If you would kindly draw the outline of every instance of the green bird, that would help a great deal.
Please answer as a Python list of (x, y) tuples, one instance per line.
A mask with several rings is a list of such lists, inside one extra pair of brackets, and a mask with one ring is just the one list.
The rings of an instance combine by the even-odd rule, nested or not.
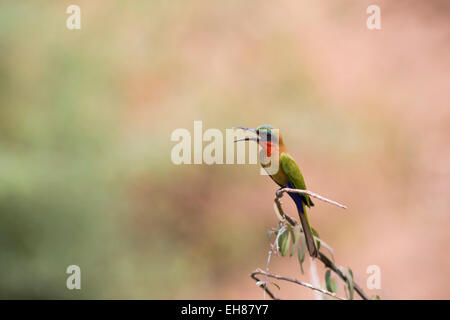
[[(267, 172), (274, 182), (278, 184), (281, 188), (289, 188), (306, 190), (306, 185), (301, 171), (299, 167), (287, 150), (282, 138), (281, 134), (274, 134), (272, 126), (266, 124), (260, 126), (255, 129), (244, 127), (235, 127), (237, 128), (253, 132), (258, 137), (249, 137), (237, 140), (234, 142), (243, 141), (256, 141), (262, 148), (260, 154), (260, 161), (261, 165)], [(295, 203), (297, 208), (302, 227), (304, 233), (309, 254), (313, 257), (318, 257), (319, 253), (314, 240), (312, 228), (309, 223), (306, 209), (314, 205), (312, 201), (308, 195), (288, 192), (288, 193)], [(277, 172), (272, 172), (268, 170), (271, 164), (268, 160), (274, 151), (278, 151), (279, 165)]]

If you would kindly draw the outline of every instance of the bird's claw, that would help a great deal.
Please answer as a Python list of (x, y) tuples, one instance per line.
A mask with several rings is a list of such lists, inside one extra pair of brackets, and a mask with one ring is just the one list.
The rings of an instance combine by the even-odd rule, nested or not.
[(277, 198), (281, 198), (283, 193), (282, 188), (278, 189), (276, 192), (276, 196)]

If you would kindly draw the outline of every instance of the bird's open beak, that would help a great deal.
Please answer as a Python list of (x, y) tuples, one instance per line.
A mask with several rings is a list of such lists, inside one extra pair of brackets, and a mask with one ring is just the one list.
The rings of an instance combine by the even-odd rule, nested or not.
[(236, 140), (233, 142), (246, 141), (254, 141), (258, 142), (259, 140), (258, 138), (252, 137), (247, 137), (245, 138)]
[(233, 127), (233, 129), (240, 129), (253, 132), (253, 133), (257, 134), (257, 131), (255, 129), (246, 127)]
[[(246, 141), (254, 141), (259, 142), (259, 139), (254, 137), (247, 137), (245, 138), (236, 140), (233, 142)], [(233, 127), (233, 129), (241, 129), (246, 131), (250, 131), (256, 134), (257, 134), (257, 131), (255, 129), (246, 127)]]

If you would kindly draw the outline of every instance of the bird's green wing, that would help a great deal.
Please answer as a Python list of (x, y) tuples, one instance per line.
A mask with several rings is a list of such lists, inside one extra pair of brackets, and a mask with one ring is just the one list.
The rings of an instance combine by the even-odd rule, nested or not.
[[(283, 152), (280, 156), (280, 161), (282, 169), (287, 176), (291, 184), (297, 189), (306, 190), (306, 185), (302, 174), (300, 169), (294, 159), (287, 153)], [(305, 204), (309, 207), (314, 205), (308, 195), (304, 195), (305, 200)]]

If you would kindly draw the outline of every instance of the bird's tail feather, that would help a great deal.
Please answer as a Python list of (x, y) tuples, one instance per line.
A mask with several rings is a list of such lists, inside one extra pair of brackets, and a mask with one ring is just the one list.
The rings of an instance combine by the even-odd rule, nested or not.
[(313, 234), (307, 217), (305, 205), (303, 201), (303, 195), (296, 193), (288, 193), (294, 201), (297, 207), (299, 215), (300, 220), (305, 237), (307, 247), (309, 254), (313, 257), (318, 257), (318, 250), (316, 246)]

